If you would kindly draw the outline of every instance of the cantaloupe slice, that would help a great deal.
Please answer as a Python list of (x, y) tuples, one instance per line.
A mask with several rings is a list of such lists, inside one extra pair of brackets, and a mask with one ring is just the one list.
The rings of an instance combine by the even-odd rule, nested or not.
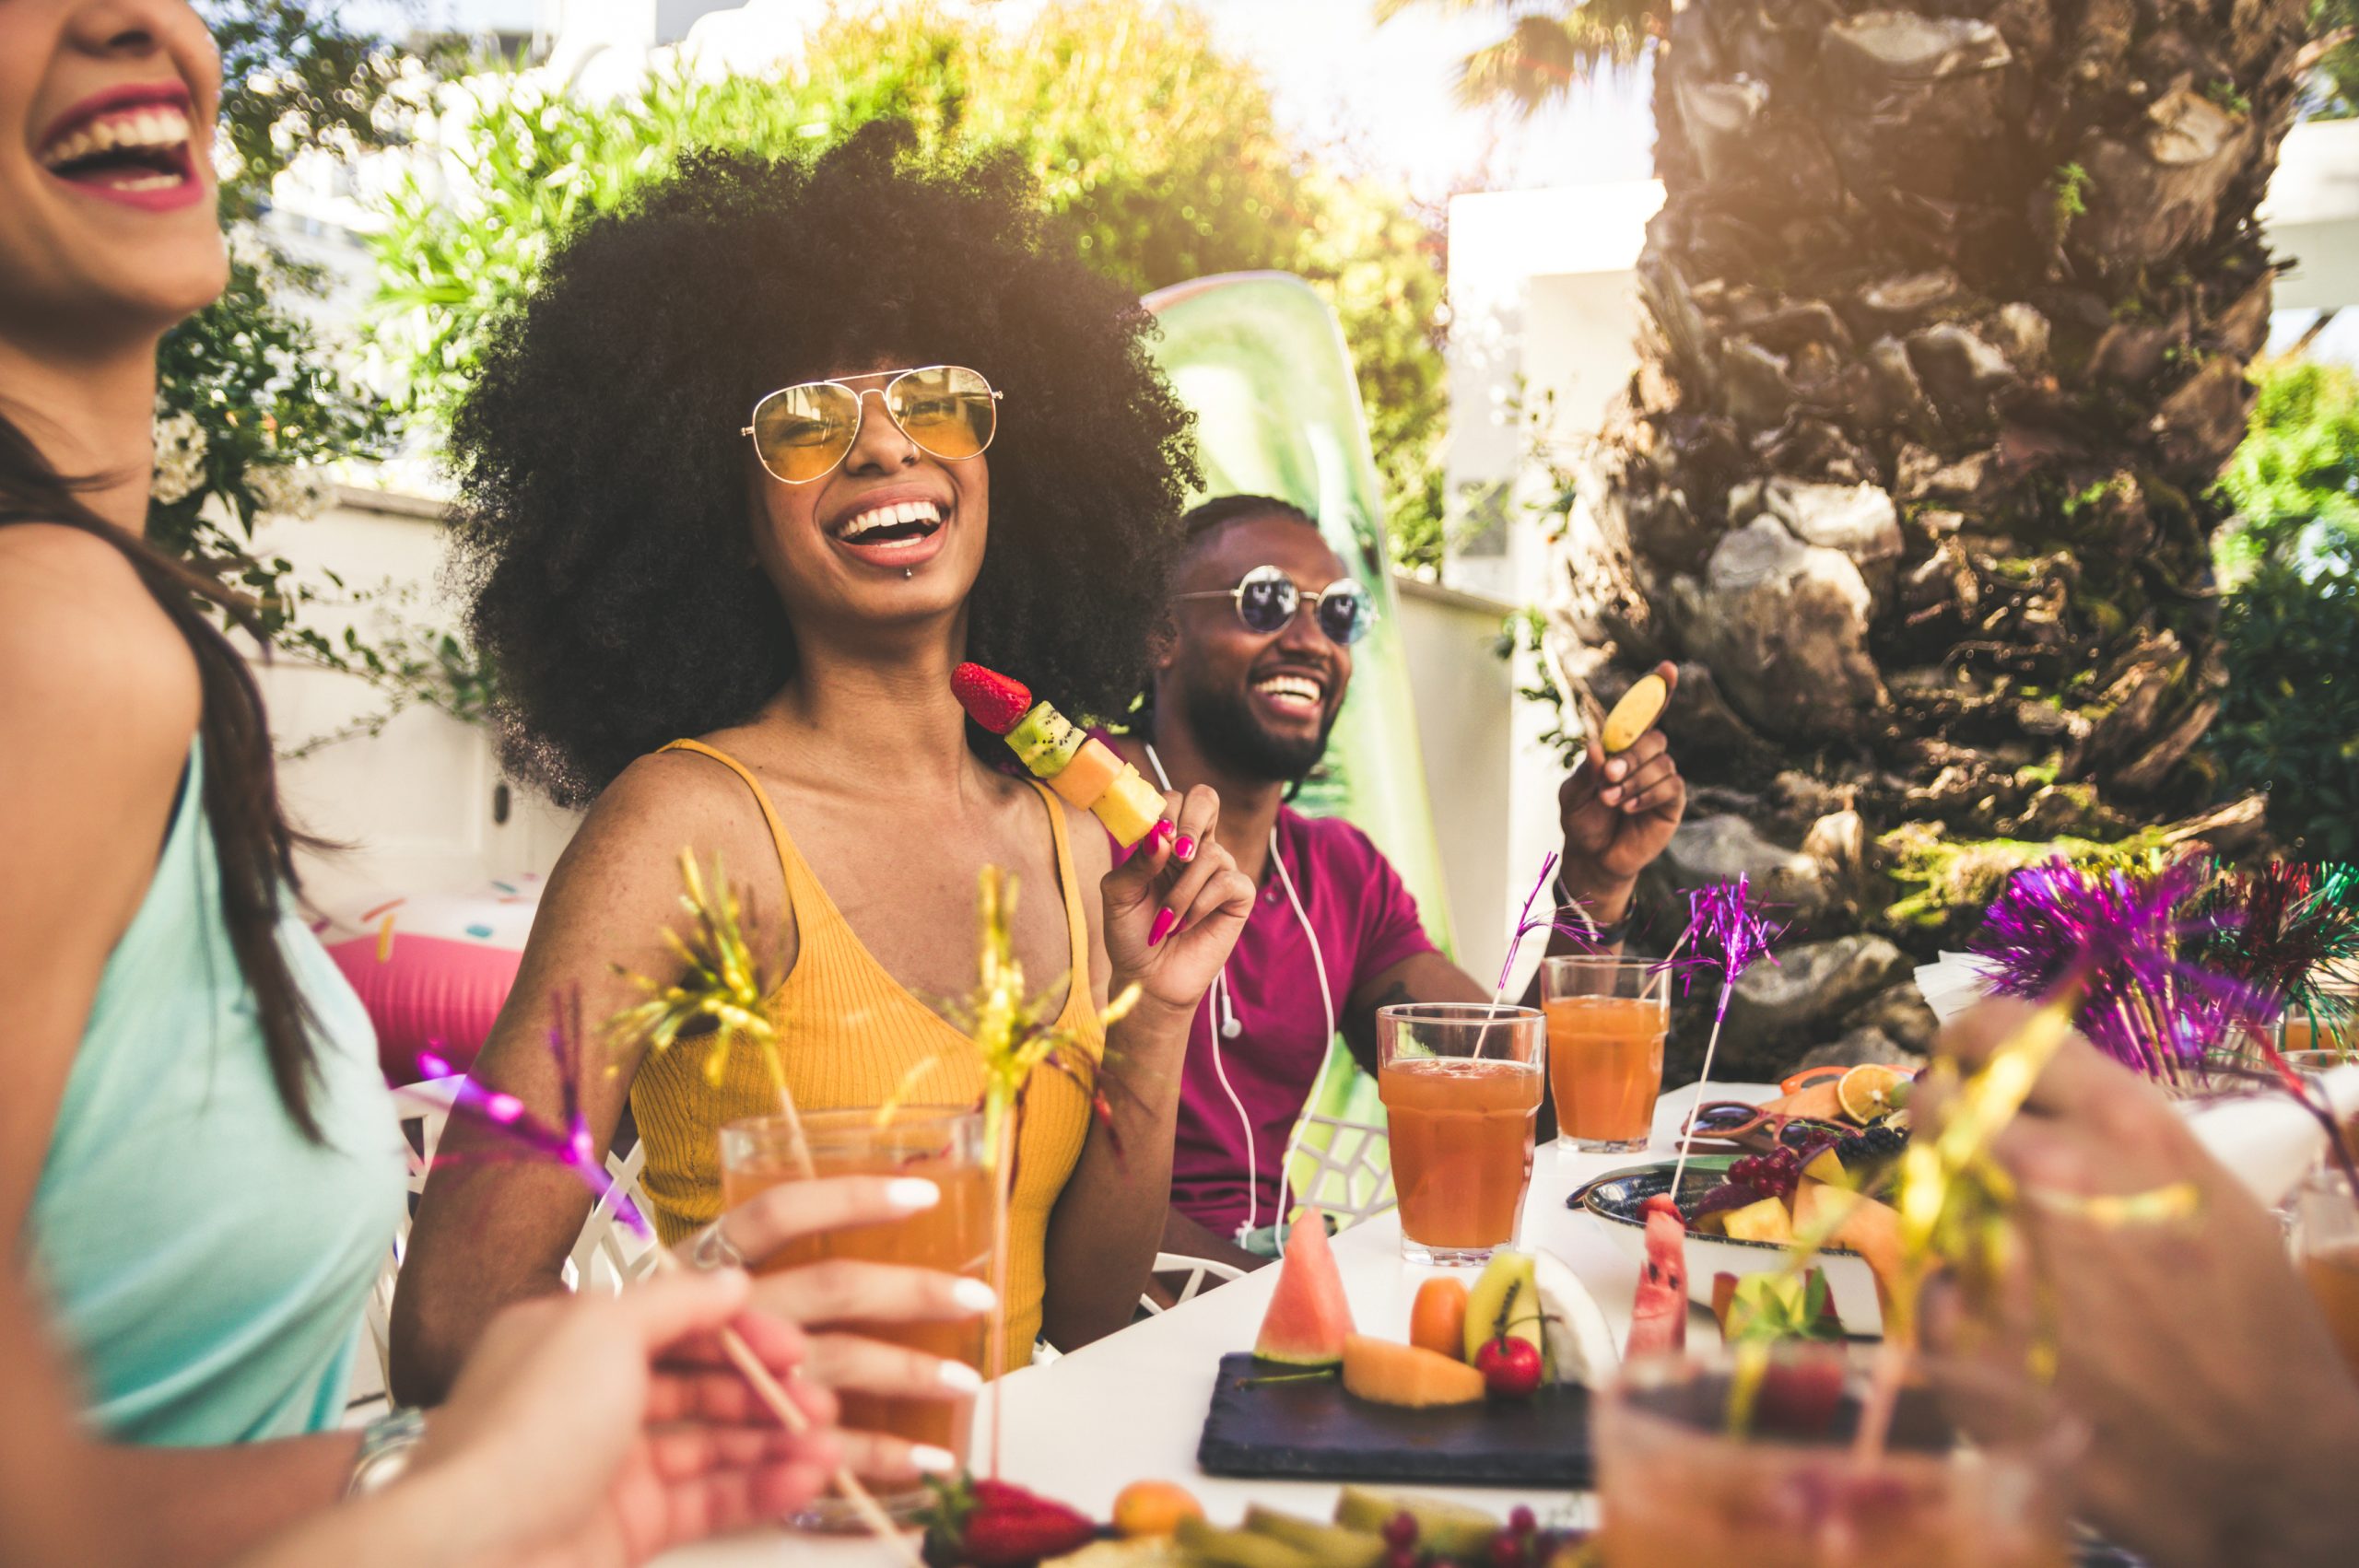
[(1346, 1337), (1343, 1359), (1343, 1384), (1349, 1393), (1373, 1402), (1409, 1408), (1425, 1408), (1477, 1402), (1485, 1398), (1485, 1381), (1481, 1373), (1457, 1360), (1417, 1347), (1355, 1334)]
[(1876, 1278), (1880, 1297), (1888, 1300), (1898, 1281), (1901, 1259), (1899, 1214), (1884, 1203), (1850, 1189), (1803, 1179), (1796, 1188), (1793, 1217), (1795, 1228), (1800, 1234), (1812, 1235), (1832, 1221), (1833, 1228), (1825, 1233), (1826, 1244), (1857, 1251), (1868, 1264)]
[(1113, 783), (1127, 765), (1109, 748), (1094, 735), (1086, 741), (1063, 768), (1046, 780), (1053, 791), (1078, 809), (1088, 810)]

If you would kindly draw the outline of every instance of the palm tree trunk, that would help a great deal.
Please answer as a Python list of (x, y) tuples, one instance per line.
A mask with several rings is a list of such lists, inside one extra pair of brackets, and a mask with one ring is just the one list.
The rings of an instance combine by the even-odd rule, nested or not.
[[(2226, 510), (2211, 488), (2247, 425), (2247, 364), (2264, 340), (2276, 267), (2253, 218), (2294, 104), (2306, 8), (2297, 0), (1954, 0), (1872, 10), (1833, 0), (1686, 0), (1657, 60), (1658, 164), (1667, 193), (1638, 267), (1648, 318), (1641, 365), (1611, 422), (1567, 527), (1550, 631), (1580, 698), (1603, 702), (1660, 657), (1684, 666), (1672, 731), (1699, 802), (1671, 874), (1693, 879), (1735, 859), (1782, 871), (1808, 934), (1861, 943), (1868, 930), (1926, 952), (2003, 866), (2032, 852), (1986, 840), (2111, 839), (2204, 803), (2212, 783), (2194, 750), (2221, 701), (2209, 544)], [(1785, 1017), (1764, 1028), (1762, 1047), (1827, 1037), (1881, 1001), (1837, 997), (1852, 1016)], [(1895, 904), (1894, 869), (1940, 875), (1932, 895)], [(1890, 980), (1899, 954), (1869, 947), (1862, 970)]]

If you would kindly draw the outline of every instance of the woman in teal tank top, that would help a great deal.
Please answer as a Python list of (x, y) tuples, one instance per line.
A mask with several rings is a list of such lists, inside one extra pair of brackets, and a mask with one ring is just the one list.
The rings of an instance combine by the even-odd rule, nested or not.
[[(297, 913), (290, 833), (278, 809), (260, 693), (213, 615), (252, 619), (252, 606), (145, 541), (157, 345), (165, 331), (219, 294), (227, 272), (208, 150), (218, 94), (217, 58), (194, 12), (167, 0), (45, 0), (0, 7), (0, 123), (28, 128), (0, 142), (0, 1255), (38, 1304), (83, 1384), (86, 1418), (121, 1489), (185, 1562), (217, 1561), (344, 1492), (359, 1440), (338, 1426), (364, 1299), (402, 1211), (401, 1146), (365, 1014)], [(147, 163), (68, 153), (129, 136), (157, 143)]]
[(28, 1223), (37, 1272), (89, 1379), (92, 1419), (118, 1439), (183, 1445), (221, 1444), (327, 1430), (341, 1418), (360, 1305), (400, 1215), (402, 1163), (368, 1016), (333, 963), (290, 910), (282, 917), (282, 944), (312, 1012), (315, 1074), (308, 1103), (323, 1138), (310, 1141), (286, 1114), (270, 1074), (251, 995), (223, 928), (217, 853), (202, 802), (205, 753), (195, 741), (154, 879), (130, 924), (109, 954), (58, 1112)]

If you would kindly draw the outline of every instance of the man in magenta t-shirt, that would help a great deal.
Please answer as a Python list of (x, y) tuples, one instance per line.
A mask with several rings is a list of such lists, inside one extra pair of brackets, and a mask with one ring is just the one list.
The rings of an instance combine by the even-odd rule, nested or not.
[[(1228, 964), (1197, 1014), (1184, 1071), (1165, 1249), (1254, 1267), (1267, 1258), (1234, 1244), (1243, 1227), (1273, 1224), (1285, 1148), (1331, 1048), (1321, 969), (1336, 1025), (1363, 1068), (1374, 1071), (1376, 1010), (1407, 1001), (1488, 1000), (1492, 992), (1434, 949), (1404, 883), (1363, 832), (1339, 818), (1307, 818), (1285, 806), (1285, 795), (1320, 760), (1349, 685), (1352, 650), (1372, 608), (1309, 516), (1280, 499), (1237, 495), (1210, 500), (1189, 513), (1168, 631), (1156, 642), (1147, 711), (1117, 747), (1149, 778), (1178, 790), (1210, 783), (1221, 798), (1218, 838), (1262, 890)], [(1565, 833), (1560, 895), (1581, 903), (1608, 942), (1619, 942), (1637, 874), (1665, 848), (1684, 807), (1684, 787), (1658, 731), (1609, 761), (1592, 748), (1558, 793)]]

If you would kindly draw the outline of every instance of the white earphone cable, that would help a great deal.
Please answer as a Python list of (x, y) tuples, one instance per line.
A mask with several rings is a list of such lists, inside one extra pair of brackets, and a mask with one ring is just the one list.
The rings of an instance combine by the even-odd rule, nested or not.
[[(1280, 853), (1274, 825), (1269, 838), (1269, 854), (1309, 949), (1322, 1004), (1325, 1030), (1320, 1039), (1321, 1058), (1302, 1119), (1298, 1118), (1282, 1154), (1275, 1225), (1285, 1226), (1291, 1161), (1298, 1150), (1301, 1132), (1322, 1091), (1336, 1031), (1335, 1012), (1320, 944), (1292, 878)], [(1205, 1020), (1216, 1078), (1237, 1116), (1246, 1141), (1248, 1213), (1237, 1235), (1239, 1240), (1258, 1228), (1258, 1157), (1253, 1122), (1226, 1075), (1221, 1040), (1242, 1033), (1236, 1014), (1225, 961), (1208, 990), (1214, 1008)], [(1142, 743), (1161, 789), (1174, 788), (1152, 743)]]

